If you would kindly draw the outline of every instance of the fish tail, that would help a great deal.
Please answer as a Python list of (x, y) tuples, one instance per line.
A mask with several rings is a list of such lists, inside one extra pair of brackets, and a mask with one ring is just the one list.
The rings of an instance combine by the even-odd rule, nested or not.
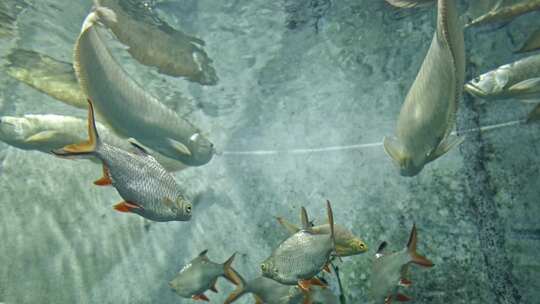
[(334, 221), (333, 212), (331, 206), (331, 204), (329, 200), (326, 201), (326, 202), (328, 218), (328, 221), (330, 229), (330, 235), (332, 243), (335, 252), (335, 240)]
[(79, 156), (83, 156), (95, 153), (99, 148), (101, 142), (98, 134), (95, 122), (93, 105), (91, 100), (88, 99), (89, 106), (88, 111), (88, 128), (89, 140), (83, 143), (75, 144), (68, 145), (60, 149), (54, 150), (52, 151), (55, 155), (63, 157)]
[(232, 283), (236, 285), (240, 284), (241, 279), (238, 273), (232, 268), (232, 264), (234, 260), (236, 253), (233, 253), (229, 259), (223, 264), (224, 270), (224, 277)]
[(407, 249), (409, 254), (411, 258), (411, 262), (412, 262), (425, 267), (431, 267), (435, 265), (430, 261), (430, 260), (416, 252), (417, 238), (417, 233), (415, 224), (413, 224), (409, 240), (407, 244)]
[(243, 295), (248, 292), (245, 280), (244, 280), (240, 274), (235, 271), (235, 270), (231, 269), (231, 270), (234, 274), (236, 282), (236, 288), (229, 295), (224, 302), (224, 304), (229, 304), (234, 302), (238, 299)]

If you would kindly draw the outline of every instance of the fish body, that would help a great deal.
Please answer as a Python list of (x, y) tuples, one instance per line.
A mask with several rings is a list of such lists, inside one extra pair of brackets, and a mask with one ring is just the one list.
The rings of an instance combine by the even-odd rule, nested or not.
[(150, 95), (129, 76), (112, 56), (104, 41), (102, 30), (96, 23), (100, 18), (97, 13), (114, 22), (114, 13), (103, 8), (99, 8), (89, 14), (85, 21), (82, 31), (76, 43), (74, 64), (77, 77), (85, 93), (93, 102), (105, 121), (118, 133), (126, 137), (132, 137), (147, 146), (169, 157), (180, 161), (188, 166), (197, 166), (205, 164), (212, 158), (214, 151), (212, 143), (205, 138), (198, 129), (189, 122), (183, 119), (156, 99)]
[(409, 264), (414, 263), (426, 267), (432, 267), (433, 263), (429, 260), (416, 252), (417, 233), (415, 225), (413, 226), (407, 246), (403, 249), (397, 252), (385, 254), (384, 250), (386, 246), (386, 242), (382, 243), (373, 261), (370, 296), (374, 303), (389, 303), (394, 298), (404, 300), (409, 298), (401, 294), (397, 293), (397, 289), (400, 284), (404, 284), (408, 281), (404, 276), (407, 270)]
[(283, 241), (261, 265), (263, 276), (273, 279), (282, 284), (289, 285), (293, 285), (298, 284), (303, 290), (309, 290), (310, 280), (314, 278), (329, 262), (331, 255), (335, 250), (333, 223), (333, 218), (330, 203), (327, 201), (327, 208), (330, 226), (332, 230), (330, 234), (316, 234), (311, 231), (307, 219), (307, 214), (302, 207), (302, 213), (304, 217), (302, 229)]
[(240, 283), (237, 287), (227, 298), (224, 303), (225, 304), (233, 303), (245, 294), (252, 293), (257, 304), (290, 304), (303, 303), (302, 301), (305, 297), (301, 290), (296, 286), (283, 285), (274, 280), (261, 276), (247, 282), (239, 275)]
[(224, 277), (237, 285), (237, 275), (231, 266), (235, 255), (233, 254), (225, 263), (221, 264), (213, 262), (207, 257), (207, 250), (203, 250), (196, 258), (191, 261), (180, 270), (174, 279), (169, 282), (169, 286), (180, 296), (186, 298), (192, 298), (198, 300), (209, 300), (204, 294), (205, 291), (210, 290), (217, 292), (215, 285), (219, 277)]
[(213, 85), (217, 83), (218, 79), (211, 60), (203, 49), (204, 41), (172, 28), (162, 21), (159, 26), (149, 22), (145, 22), (138, 16), (133, 14), (139, 10), (131, 8), (127, 10), (128, 1), (114, 0), (95, 0), (96, 7), (106, 7), (114, 11), (116, 15), (117, 23), (107, 19), (103, 19), (103, 23), (114, 33), (118, 40), (129, 47), (128, 51), (136, 60), (145, 65), (157, 67), (159, 72), (172, 76), (181, 76), (204, 85)]
[(393, 6), (401, 8), (407, 8), (420, 7), (427, 6), (435, 2), (435, 0), (387, 0), (385, 1)]
[(466, 25), (467, 27), (472, 26), (479, 26), (492, 23), (501, 22), (507, 22), (512, 20), (517, 17), (530, 12), (540, 9), (540, 0), (525, 0), (511, 5), (503, 6), (497, 5), (494, 9), (483, 15), (477, 18), (476, 18)]
[(143, 148), (132, 143), (137, 150), (137, 153), (132, 153), (110, 145), (102, 141), (98, 134), (95, 122), (92, 104), (89, 100), (88, 128), (89, 140), (83, 143), (69, 145), (51, 152), (62, 157), (95, 157), (103, 162), (103, 177), (94, 183), (98, 185), (112, 185), (124, 200), (124, 201), (114, 206), (117, 211), (135, 213), (145, 218), (155, 221), (188, 221), (191, 217), (192, 204), (187, 201), (172, 175), (168, 172), (150, 155)]
[(492, 100), (514, 98), (526, 100), (540, 97), (540, 54), (536, 54), (519, 60), (512, 63), (503, 65), (493, 70), (479, 76), (469, 82), (465, 86), (465, 90), (469, 93), (479, 98)]
[(87, 108), (86, 97), (82, 91), (77, 81), (73, 67), (71, 63), (59, 61), (49, 56), (34, 51), (22, 49), (13, 49), (6, 59), (8, 63), (6, 67), (7, 74), (39, 91), (67, 104), (79, 108)]
[(522, 47), (517, 51), (520, 52), (529, 52), (534, 51), (540, 49), (540, 29), (537, 29), (536, 31), (532, 33)]
[(463, 31), (459, 23), (457, 7), (454, 0), (438, 0), (438, 7), (437, 28), (427, 54), (423, 62), (419, 72), (406, 97), (398, 118), (396, 130), (396, 137), (384, 137), (384, 149), (398, 167), (401, 175), (406, 176), (413, 176), (419, 173), (425, 165), (443, 155), (453, 147), (459, 144), (463, 139), (451, 138), (451, 132), (455, 124), (455, 118), (462, 91), (465, 72), (465, 63)]

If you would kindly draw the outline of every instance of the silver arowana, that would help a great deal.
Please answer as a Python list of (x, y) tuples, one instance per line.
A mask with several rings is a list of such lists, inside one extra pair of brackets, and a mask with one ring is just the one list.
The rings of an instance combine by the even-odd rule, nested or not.
[(433, 161), (443, 155), (455, 146), (462, 142), (462, 138), (452, 138), (451, 133), (455, 123), (455, 118), (462, 92), (465, 70), (465, 62), (463, 32), (463, 27), (459, 24), (458, 13), (455, 0), (438, 0), (438, 7), (437, 28), (430, 47), (417, 76), (405, 99), (398, 118), (396, 130), (396, 138), (384, 137), (384, 149), (398, 167), (401, 175), (406, 176), (413, 176), (419, 173), (427, 163)]

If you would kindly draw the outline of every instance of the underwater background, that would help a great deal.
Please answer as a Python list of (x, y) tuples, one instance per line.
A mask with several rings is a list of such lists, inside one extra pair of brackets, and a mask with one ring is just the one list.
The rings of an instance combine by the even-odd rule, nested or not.
[[(539, 303), (540, 280), (540, 124), (521, 124), (479, 132), (477, 128), (524, 119), (532, 107), (513, 100), (481, 101), (464, 93), (457, 117), (457, 130), (468, 130), (464, 143), (428, 166), (416, 177), (401, 177), (380, 144), (384, 135), (392, 135), (400, 107), (429, 47), (435, 27), (436, 10), (433, 6), (398, 11), (383, 1), (367, 0), (167, 0), (147, 1), (157, 15), (173, 27), (202, 39), (219, 79), (216, 85), (205, 85), (164, 75), (135, 61), (120, 43), (110, 39), (115, 57), (137, 82), (162, 102), (198, 126), (215, 145), (218, 153), (208, 164), (175, 172), (175, 177), (194, 202), (194, 217), (188, 222), (153, 223), (138, 216), (115, 212), (111, 206), (122, 200), (113, 188), (96, 188), (91, 182), (101, 175), (101, 167), (88, 161), (66, 161), (41, 152), (21, 150), (0, 142), (0, 303), (193, 303), (176, 295), (167, 284), (181, 267), (207, 248), (210, 259), (221, 262), (237, 251), (234, 268), (246, 278), (259, 277), (259, 265), (288, 233), (275, 220), (276, 215), (297, 223), (300, 206), (305, 206), (317, 223), (325, 220), (324, 200), (331, 200), (336, 222), (350, 229), (370, 246), (367, 253), (343, 259), (339, 266), (347, 303), (363, 303), (367, 298), (372, 259), (380, 243), (387, 240), (394, 251), (403, 248), (413, 222), (418, 228), (419, 250), (436, 264), (432, 269), (412, 268), (413, 287), (406, 291), (417, 303)], [(13, 16), (14, 32), (0, 39), (0, 63), (15, 48), (35, 50), (66, 62), (72, 61), (74, 43), (92, 4), (90, 0), (1, 0), (0, 5)], [(540, 23), (540, 12), (533, 12), (501, 27), (465, 28), (467, 79), (524, 56), (513, 53)], [(0, 115), (13, 115), (53, 113), (86, 117), (86, 111), (68, 106), (13, 79), (0, 69)], [(463, 22), (482, 14), (497, 1), (458, 1)], [(234, 286), (220, 278), (217, 293), (206, 293), (212, 303), (221, 303)], [(336, 280), (327, 274), (331, 288), (337, 292)], [(236, 303), (253, 303), (252, 297), (246, 295)], [(346, 149), (303, 150), (355, 145)], [(255, 153), (234, 153), (238, 151), (260, 151)]]

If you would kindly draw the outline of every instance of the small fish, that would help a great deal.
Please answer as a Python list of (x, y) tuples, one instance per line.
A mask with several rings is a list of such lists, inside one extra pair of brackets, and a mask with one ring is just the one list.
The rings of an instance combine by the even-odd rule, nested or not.
[(332, 211), (329, 200), (327, 203), (327, 207), (330, 229), (330, 234), (318, 234), (314, 233), (309, 225), (306, 209), (302, 207), (302, 229), (283, 241), (261, 265), (261, 269), (264, 276), (286, 285), (298, 285), (303, 291), (309, 291), (310, 285), (324, 285), (315, 276), (328, 265), (331, 257), (335, 250), (334, 224)]
[(540, 49), (540, 29), (537, 29), (536, 31), (531, 34), (524, 44), (517, 52), (521, 53), (534, 51)]
[[(350, 230), (343, 226), (334, 223), (336, 255), (342, 257), (350, 256), (359, 254), (367, 252), (368, 246), (360, 239), (355, 236)], [(292, 234), (296, 233), (302, 229), (280, 217), (277, 217), (278, 222)], [(313, 226), (309, 227), (314, 234), (330, 234), (330, 224), (324, 224), (323, 225)]]
[(69, 105), (79, 108), (85, 109), (87, 105), (86, 98), (77, 81), (72, 63), (64, 62), (55, 59), (51, 57), (34, 51), (23, 49), (13, 49), (10, 54), (6, 57), (8, 63), (6, 67), (7, 74), (37, 90)]
[[(27, 150), (36, 150), (41, 152), (48, 153), (53, 150), (59, 149), (73, 142), (81, 142), (85, 140), (87, 136), (87, 122), (82, 119), (76, 117), (50, 114), (35, 114), (18, 117), (10, 116), (0, 116), (0, 140), (20, 149)], [(96, 121), (96, 126), (102, 140), (109, 145), (128, 151), (137, 151), (127, 139), (120, 137), (105, 126)], [(187, 167), (180, 162), (162, 155), (154, 151), (148, 150), (151, 155), (169, 172), (178, 171)], [(91, 161), (102, 162), (95, 158), (90, 158)]]
[(204, 250), (194, 259), (182, 268), (174, 279), (169, 282), (169, 286), (180, 296), (186, 298), (191, 298), (195, 300), (210, 301), (204, 294), (205, 291), (210, 290), (217, 293), (216, 284), (218, 277), (224, 277), (234, 284), (237, 285), (239, 281), (238, 275), (232, 267), (235, 255), (234, 253), (225, 263), (221, 264), (213, 262), (207, 257), (207, 250)]
[(128, 51), (136, 60), (145, 65), (156, 67), (160, 73), (176, 77), (181, 76), (189, 80), (205, 85), (215, 85), (218, 80), (215, 70), (212, 66), (212, 61), (203, 49), (204, 41), (186, 34), (171, 27), (156, 16), (151, 17), (159, 20), (159, 25), (146, 21), (137, 14), (148, 14), (148, 9), (143, 12), (135, 7), (128, 6), (130, 2), (117, 0), (94, 0), (96, 7), (105, 7), (112, 10), (116, 15), (116, 22), (106, 18), (102, 19), (103, 23), (114, 33), (118, 40), (128, 46)]
[(307, 296), (296, 286), (283, 285), (274, 280), (261, 276), (247, 282), (238, 274), (239, 282), (237, 288), (228, 296), (224, 303), (225, 304), (229, 304), (234, 302), (240, 298), (245, 294), (252, 293), (256, 304), (286, 304), (307, 303), (302, 301)]
[(477, 26), (498, 22), (508, 22), (521, 15), (540, 9), (540, 0), (526, 0), (513, 4), (505, 6), (500, 5), (501, 2), (497, 5), (489, 12), (473, 20), (466, 25), (466, 27)]
[(492, 100), (514, 98), (524, 100), (534, 99), (540, 97), (540, 54), (536, 54), (519, 60), (512, 63), (503, 65), (493, 70), (479, 76), (469, 82), (465, 86), (465, 90), (469, 93), (479, 98)]
[(437, 28), (430, 47), (417, 76), (405, 99), (398, 118), (396, 130), (397, 138), (391, 137), (384, 137), (384, 149), (397, 166), (402, 176), (413, 176), (418, 174), (426, 164), (437, 159), (462, 142), (464, 138), (455, 138), (450, 135), (455, 124), (455, 118), (462, 92), (465, 73), (465, 61), (463, 29), (459, 22), (455, 0), (438, 0), (438, 7)]
[(407, 8), (420, 7), (427, 6), (435, 2), (435, 0), (387, 0), (385, 1), (393, 6), (401, 8)]
[(112, 185), (125, 201), (113, 206), (117, 211), (134, 213), (154, 221), (190, 221), (192, 210), (192, 204), (186, 200), (173, 176), (168, 172), (143, 148), (134, 143), (131, 144), (137, 149), (137, 153), (129, 152), (110, 145), (102, 141), (98, 134), (95, 122), (92, 102), (89, 99), (88, 124), (89, 141), (78, 144), (68, 145), (61, 149), (51, 151), (57, 155), (63, 157), (95, 157), (103, 161), (103, 177), (95, 181), (96, 185), (103, 186)]
[(115, 12), (99, 6), (95, 11), (91, 12), (84, 21), (81, 33), (76, 42), (74, 65), (76, 74), (83, 91), (95, 104), (97, 110), (102, 114), (101, 118), (118, 133), (126, 137), (134, 138), (143, 144), (169, 157), (180, 161), (188, 166), (199, 166), (208, 163), (214, 154), (213, 144), (201, 134), (201, 131), (150, 95), (127, 74), (113, 57), (105, 43), (102, 33), (104, 29), (97, 25), (98, 20), (106, 19), (110, 22), (117, 22)]
[(432, 267), (433, 263), (429, 260), (416, 252), (417, 234), (415, 225), (414, 224), (406, 247), (400, 251), (388, 254), (384, 253), (387, 243), (383, 242), (376, 253), (372, 271), (370, 296), (377, 303), (390, 303), (393, 298), (399, 301), (408, 301), (410, 298), (396, 291), (399, 286), (411, 286), (410, 281), (404, 276), (407, 272), (409, 264), (414, 263), (426, 267)]

